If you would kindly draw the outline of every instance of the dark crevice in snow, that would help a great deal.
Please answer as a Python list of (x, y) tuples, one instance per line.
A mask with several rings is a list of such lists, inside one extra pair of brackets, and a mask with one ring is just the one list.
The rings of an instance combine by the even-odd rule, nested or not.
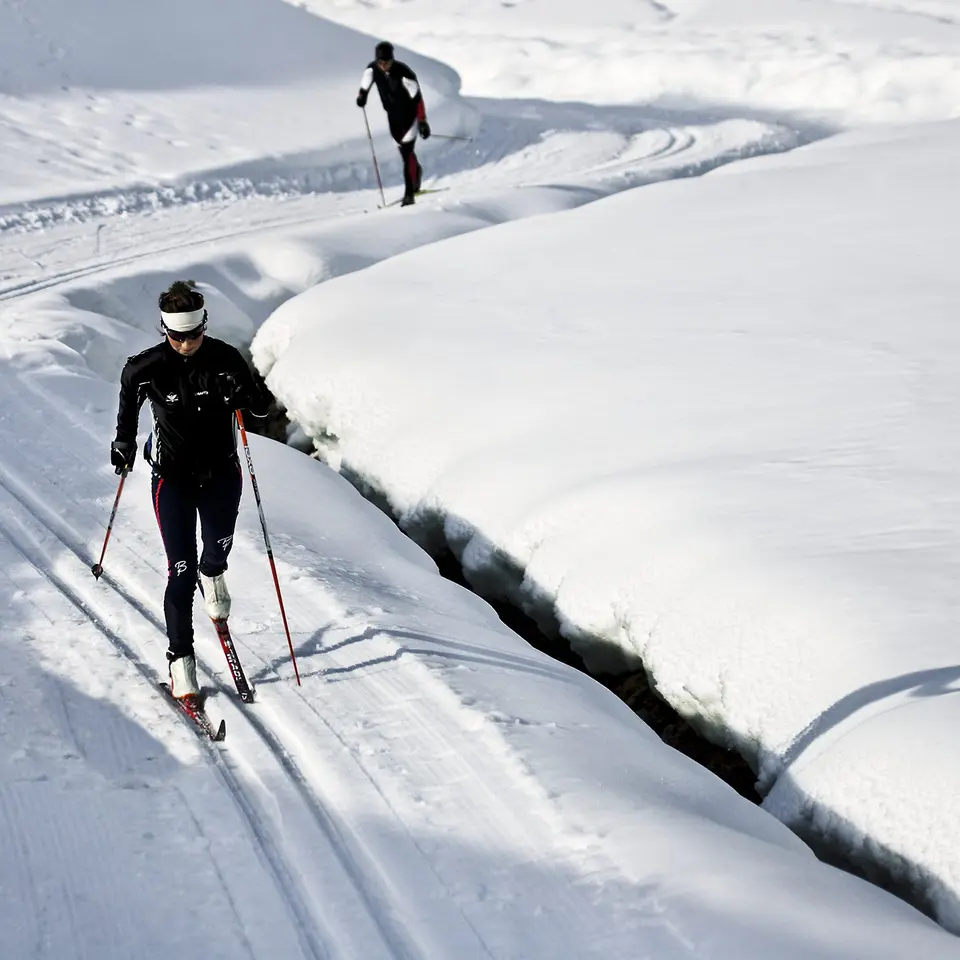
[[(448, 547), (430, 538), (410, 537), (391, 510), (385, 496), (344, 464), (339, 471), (366, 499), (377, 507), (434, 559), (441, 575), (477, 595), (490, 605), (504, 623), (532, 646), (555, 659), (587, 674), (618, 696), (667, 744), (710, 771), (751, 802), (760, 804), (763, 798), (757, 788), (757, 776), (746, 760), (737, 752), (714, 743), (699, 732), (656, 693), (643, 669), (615, 674), (598, 674), (588, 669), (579, 655), (559, 633), (543, 629), (540, 624), (514, 604), (492, 596), (470, 583), (457, 556)], [(918, 888), (910, 864), (866, 837), (854, 849), (850, 848), (849, 837), (858, 834), (852, 823), (840, 827), (837, 814), (831, 814), (831, 824), (819, 822), (814, 825), (805, 820), (786, 824), (804, 841), (819, 860), (889, 892), (937, 921), (938, 912)]]
[[(708, 740), (655, 692), (644, 669), (616, 674), (592, 673), (564, 637), (546, 631), (516, 605), (484, 594), (469, 582), (457, 557), (446, 544), (430, 547), (405, 531), (392, 511), (385, 496), (343, 463), (339, 471), (367, 501), (378, 507), (401, 531), (432, 556), (442, 576), (481, 597), (497, 614), (502, 622), (537, 650), (592, 677), (616, 695), (667, 744), (715, 774), (745, 798), (759, 805), (762, 801), (755, 772), (741, 755)], [(939, 923), (937, 906), (919, 890), (911, 864), (891, 851), (881, 849), (872, 839), (862, 837), (855, 850), (850, 848), (849, 837), (858, 833), (852, 825), (822, 829), (823, 822), (816, 826), (805, 820), (788, 824), (819, 860), (886, 890)], [(257, 424), (256, 432), (282, 443), (288, 443), (292, 428), (283, 407), (274, 400), (270, 418)], [(311, 451), (301, 448), (309, 456)]]
[[(546, 631), (532, 618), (514, 604), (488, 595), (470, 583), (456, 555), (445, 545), (431, 548), (404, 530), (391, 510), (385, 496), (344, 464), (339, 472), (366, 500), (379, 508), (401, 531), (430, 554), (442, 576), (477, 595), (492, 607), (503, 623), (539, 651), (590, 676), (615, 694), (667, 744), (710, 771), (751, 802), (760, 804), (763, 798), (757, 789), (757, 778), (753, 769), (739, 753), (711, 742), (656, 693), (643, 669), (616, 674), (598, 674), (590, 671), (568, 641), (558, 634)], [(857, 833), (852, 825), (823, 832), (803, 821), (788, 824), (819, 860), (889, 892), (937, 921), (937, 909), (918, 890), (909, 864), (901, 860), (897, 871), (891, 870), (889, 864), (899, 858), (865, 838), (857, 850), (851, 850), (845, 838)], [(286, 418), (278, 408), (279, 420), (270, 432), (281, 441), (286, 434)]]
[[(544, 653), (591, 676), (618, 696), (667, 744), (708, 769), (748, 799), (758, 804), (762, 800), (756, 789), (756, 776), (744, 759), (737, 753), (714, 744), (704, 738), (650, 687), (645, 671), (641, 670), (613, 675), (592, 674), (579, 656), (563, 638), (550, 636), (542, 631), (534, 620), (513, 605), (485, 596), (484, 600), (493, 608), (503, 622), (532, 646)], [(449, 550), (433, 556), (442, 576), (474, 592), (457, 559)]]
[[(469, 582), (458, 559), (448, 548), (429, 551), (442, 576), (480, 596), (494, 609), (501, 621), (535, 648), (556, 660), (590, 675), (620, 698), (667, 744), (708, 769), (746, 798), (758, 804), (761, 799), (756, 787), (756, 774), (738, 753), (712, 743), (701, 735), (652, 689), (644, 670), (616, 674), (598, 675), (591, 672), (565, 639), (545, 633), (534, 620), (516, 606), (480, 593)], [(387, 515), (407, 537), (384, 498), (345, 467), (339, 472), (367, 499)], [(289, 423), (281, 407), (274, 402), (272, 415), (256, 432), (281, 442), (287, 441)]]

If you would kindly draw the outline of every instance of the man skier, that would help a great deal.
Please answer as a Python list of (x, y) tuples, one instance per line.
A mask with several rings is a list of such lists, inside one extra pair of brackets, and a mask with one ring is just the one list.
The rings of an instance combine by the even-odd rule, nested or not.
[[(164, 341), (128, 359), (122, 371), (116, 437), (111, 446), (111, 461), (118, 475), (132, 468), (136, 454), (139, 411), (146, 398), (151, 402), (154, 429), (144, 448), (144, 457), (152, 466), (152, 498), (168, 562), (168, 577), (164, 599), (171, 693), (178, 699), (199, 694), (193, 645), (193, 596), (199, 576), (207, 613), (214, 620), (228, 618), (231, 601), (224, 577), (237, 519), (242, 488), (242, 474), (237, 451), (234, 409), (242, 408), (261, 418), (267, 415), (269, 402), (237, 348), (205, 334), (208, 317), (202, 294), (186, 282), (177, 281), (158, 298)], [(199, 515), (203, 548), (198, 563), (196, 526)]]
[(371, 85), (376, 84), (383, 106), (387, 114), (390, 133), (398, 144), (403, 164), (405, 191), (401, 206), (412, 205), (421, 185), (422, 168), (414, 153), (416, 137), (429, 138), (431, 131), (426, 118), (425, 105), (416, 75), (408, 65), (394, 59), (394, 49), (391, 43), (383, 41), (375, 46), (375, 59), (364, 70), (356, 103), (364, 109)]

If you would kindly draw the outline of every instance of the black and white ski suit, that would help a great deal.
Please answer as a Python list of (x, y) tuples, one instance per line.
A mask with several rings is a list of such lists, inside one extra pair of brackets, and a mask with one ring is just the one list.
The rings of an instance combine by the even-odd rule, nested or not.
[[(226, 569), (237, 518), (242, 487), (242, 474), (237, 452), (235, 409), (245, 409), (257, 418), (267, 416), (269, 398), (254, 378), (238, 349), (206, 334), (198, 350), (188, 358), (177, 353), (166, 340), (128, 359), (121, 375), (116, 441), (136, 446), (140, 407), (149, 399), (153, 416), (153, 430), (144, 447), (144, 457), (153, 467), (152, 488), (153, 502), (168, 562), (168, 579), (163, 603), (171, 659), (193, 652), (193, 597), (200, 572), (214, 577)], [(203, 550), (198, 559), (197, 517), (200, 521)]]
[(426, 121), (426, 109), (419, 83), (415, 73), (406, 63), (394, 60), (387, 71), (378, 68), (375, 60), (364, 69), (359, 89), (365, 93), (375, 84), (386, 114), (391, 134), (398, 145), (403, 163), (405, 190), (406, 195), (412, 196), (419, 190), (422, 171), (414, 151), (420, 122)]

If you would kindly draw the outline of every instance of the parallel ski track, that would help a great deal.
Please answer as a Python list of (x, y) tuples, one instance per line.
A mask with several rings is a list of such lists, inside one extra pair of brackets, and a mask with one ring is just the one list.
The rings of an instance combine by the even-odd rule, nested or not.
[[(252, 727), (298, 790), (313, 818), (324, 822), (328, 838), (335, 833), (341, 843), (336, 848), (338, 860), (380, 931), (383, 942), (397, 960), (413, 960), (431, 949), (421, 945), (415, 936), (405, 934), (398, 920), (386, 922), (385, 917), (397, 914), (390, 899), (368, 879), (375, 874), (376, 864), (362, 848), (362, 840), (350, 842), (355, 833), (341, 816), (332, 816), (320, 800), (324, 787), (324, 772), (319, 770), (310, 751), (298, 746), (293, 755), (274, 730), (285, 730), (293, 726), (295, 738), (297, 722), (286, 707), (273, 703), (261, 703), (254, 712), (237, 705), (234, 689), (230, 682), (222, 683), (213, 678), (213, 682), (220, 692), (226, 691), (226, 702), (235, 708), (236, 718), (229, 721), (228, 726), (238, 721)], [(0, 489), (7, 488), (36, 520), (89, 568), (89, 563), (77, 534), (60, 532), (64, 525), (59, 513), (14, 471), (7, 467), (7, 484), (0, 475)], [(165, 625), (151, 610), (148, 602), (135, 597), (136, 584), (118, 582), (116, 577), (105, 572), (103, 579), (165, 639)], [(325, 729), (337, 746), (350, 754), (351, 743), (336, 731), (315, 701), (294, 687), (289, 687), (289, 696)], [(88, 423), (67, 408), (60, 411), (62, 417), (75, 430), (87, 433), (95, 440)], [(20, 383), (36, 397), (37, 407), (52, 403), (52, 398), (29, 378), (23, 378)], [(379, 794), (388, 808), (392, 806), (375, 778), (358, 762), (358, 768), (375, 793)], [(481, 949), (490, 955), (482, 935), (461, 909), (462, 921), (472, 932)], [(430, 858), (424, 855), (424, 865), (450, 900), (454, 898), (443, 880), (430, 865)], [(274, 663), (254, 654), (259, 664), (280, 679)], [(83, 466), (92, 471), (98, 469), (98, 461), (84, 454)], [(279, 722), (267, 726), (261, 717), (267, 711)], [(215, 672), (198, 654), (198, 661), (207, 674), (213, 676)], [(159, 579), (166, 576), (165, 568), (151, 567)], [(37, 415), (32, 405), (23, 415), (27, 417)], [(423, 853), (415, 839), (410, 837), (414, 849)], [(35, 429), (42, 429), (41, 416)], [(74, 508), (80, 510), (81, 506), (72, 500)], [(295, 755), (303, 752), (299, 764)], [(10, 491), (14, 482), (18, 489)]]
[[(275, 733), (250, 708), (238, 708), (237, 713), (257, 735), (280, 767), (331, 848), (367, 910), (389, 953), (398, 960), (419, 960), (421, 954), (398, 926), (387, 922), (391, 912), (388, 898), (374, 890), (352, 856), (344, 831), (321, 803), (294, 759)], [(327, 960), (336, 954), (315, 929), (320, 925), (308, 904), (308, 898), (292, 873), (267, 824), (269, 818), (257, 811), (257, 804), (247, 794), (240, 775), (229, 761), (227, 754), (214, 744), (204, 742), (221, 779), (250, 830), (296, 925), (298, 936), (306, 954), (315, 960)], [(162, 678), (142, 660), (138, 653), (97, 614), (83, 597), (44, 563), (7, 522), (0, 518), (0, 530), (11, 545), (76, 608), (80, 611), (129, 662), (154, 690)], [(23, 485), (10, 482), (11, 472), (0, 473), (0, 487), (27, 515), (73, 554), (88, 569), (89, 559), (81, 548), (59, 530), (47, 507), (33, 497)], [(116, 579), (104, 572), (103, 578), (126, 603), (161, 634), (165, 633), (163, 624)], [(198, 663), (213, 685), (227, 698), (235, 696), (234, 688), (222, 683), (207, 662), (198, 655)]]
[[(221, 682), (209, 662), (197, 657), (229, 711), (227, 752), (233, 751), (237, 730), (252, 729), (299, 797), (304, 815), (303, 846), (310, 844), (309, 820), (318, 825), (359, 902), (357, 906), (371, 919), (382, 946), (370, 955), (406, 960), (436, 955), (437, 944), (429, 926), (409, 930), (401, 914), (404, 890), (389, 893), (390, 879), (379, 880), (376, 853), (366, 849), (364, 839), (350, 823), (348, 810), (342, 813), (324, 800), (327, 750), (334, 756), (352, 755), (360, 775), (390, 810), (394, 806), (378, 782), (354, 754), (353, 743), (333, 726), (313, 698), (288, 685), (282, 703), (263, 702), (252, 708), (239, 706), (230, 679)], [(88, 556), (90, 535), (73, 530), (66, 518), (90, 509), (89, 501), (82, 505), (72, 497), (70, 488), (54, 485), (47, 496), (25, 478), (41, 468), (18, 460), (13, 467), (0, 461), (0, 491), (5, 491), (34, 522), (80, 561), (76, 569), (86, 574), (94, 557)], [(468, 931), (483, 954), (492, 956), (484, 937), (465, 911), (457, 907), (457, 896), (413, 835), (408, 835), (412, 853), (422, 856), (423, 877), (432, 874), (438, 895), (457, 909), (464, 936)], [(165, 631), (161, 619), (134, 580), (126, 582), (107, 572), (102, 579), (151, 629), (165, 643)], [(28, 376), (18, 382), (36, 398), (19, 411), (21, 429), (28, 434), (43, 429), (45, 408), (56, 400)], [(311, 739), (316, 731), (302, 722), (307, 715), (321, 724), (328, 737), (319, 754), (307, 747), (303, 735), (309, 729)], [(90, 594), (73, 584), (73, 603), (88, 616), (101, 602), (96, 593)], [(90, 435), (91, 444), (95, 439), (89, 424), (67, 407), (58, 413), (70, 430)], [(92, 446), (86, 443), (73, 455), (76, 468), (88, 471), (99, 470)], [(140, 561), (160, 579), (166, 572), (141, 556)], [(261, 666), (277, 676), (275, 663), (253, 654)], [(139, 671), (155, 683), (153, 672), (147, 666)], [(142, 660), (128, 642), (126, 655)], [(289, 748), (284, 741), (288, 729), (291, 736)], [(312, 883), (306, 888), (315, 893)]]
[[(327, 960), (332, 954), (314, 931), (315, 924), (311, 920), (310, 911), (261, 817), (247, 797), (237, 774), (223, 753), (212, 744), (203, 741), (208, 747), (208, 752), (224, 786), (244, 819), (273, 878), (276, 886), (296, 926), (298, 937), (307, 955), (318, 960)], [(63, 596), (126, 658), (149, 685), (155, 690), (161, 679), (139, 656), (133, 648), (106, 624), (68, 584), (45, 564), (12, 528), (10, 524), (0, 518), (0, 530), (9, 544), (44, 578)], [(0, 479), (0, 486), (29, 512), (25, 504), (10, 488), (4, 480)], [(41, 524), (61, 542), (68, 546), (47, 524)]]
[[(250, 227), (227, 231), (186, 241), (149, 248), (138, 253), (89, 264), (73, 269), (52, 273), (38, 279), (21, 281), (0, 289), (0, 301), (6, 301), (109, 271), (118, 268), (174, 252), (285, 227), (294, 227), (316, 222), (316, 216), (305, 215), (262, 222)], [(360, 213), (364, 208), (361, 204), (354, 212)]]
[[(697, 157), (696, 149), (703, 139), (697, 130), (681, 126), (655, 125), (625, 138), (622, 148), (612, 156), (596, 162), (588, 161), (585, 167), (568, 171), (568, 176), (606, 173), (612, 175), (621, 169), (626, 178), (617, 189), (625, 189), (663, 180), (698, 176), (731, 162), (760, 154), (781, 152), (790, 147), (761, 142), (742, 144)], [(134, 254), (95, 261), (82, 266), (53, 272), (39, 278), (18, 280), (0, 288), (0, 302), (45, 290), (166, 254), (283, 228), (290, 228), (318, 222), (318, 213), (314, 211), (307, 214), (270, 218), (245, 226), (146, 248)], [(471, 165), (460, 171), (460, 186), (471, 192), (489, 176), (482, 165)], [(657, 128), (665, 134), (665, 143), (636, 153), (638, 136)], [(233, 204), (250, 198), (244, 197), (219, 201), (198, 200), (176, 205), (176, 209), (187, 209), (196, 204), (207, 202), (222, 204), (209, 212), (210, 219), (229, 210)], [(511, 155), (511, 141), (505, 139), (486, 151), (484, 161), (495, 164)], [(370, 210), (376, 201), (368, 199), (337, 206), (336, 216), (359, 214)], [(536, 176), (522, 182), (561, 187), (567, 182), (565, 175), (554, 170), (545, 180)], [(690, 154), (687, 164), (663, 171), (656, 164)], [(309, 190), (291, 192), (288, 199), (296, 199), (327, 195)], [(117, 216), (105, 214), (90, 219), (103, 225), (115, 220)], [(502, 181), (505, 188), (518, 186), (515, 177), (508, 173)], [(614, 188), (597, 190), (598, 198), (612, 192)], [(441, 170), (441, 174), (448, 177), (452, 171)], [(454, 188), (457, 184), (445, 184), (444, 189)], [(653, 164), (652, 169), (645, 169), (644, 164)]]

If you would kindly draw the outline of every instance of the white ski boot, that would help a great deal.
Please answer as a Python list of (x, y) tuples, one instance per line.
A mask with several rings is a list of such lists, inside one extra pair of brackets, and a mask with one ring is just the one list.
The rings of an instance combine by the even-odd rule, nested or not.
[(231, 598), (225, 582), (225, 578), (223, 574), (212, 577), (207, 576), (201, 573), (200, 577), (206, 610), (212, 620), (224, 620), (229, 617), (231, 606)]
[(195, 655), (190, 654), (178, 658), (169, 663), (170, 687), (171, 695), (176, 699), (181, 699), (191, 696), (198, 696), (200, 692), (197, 680)]

